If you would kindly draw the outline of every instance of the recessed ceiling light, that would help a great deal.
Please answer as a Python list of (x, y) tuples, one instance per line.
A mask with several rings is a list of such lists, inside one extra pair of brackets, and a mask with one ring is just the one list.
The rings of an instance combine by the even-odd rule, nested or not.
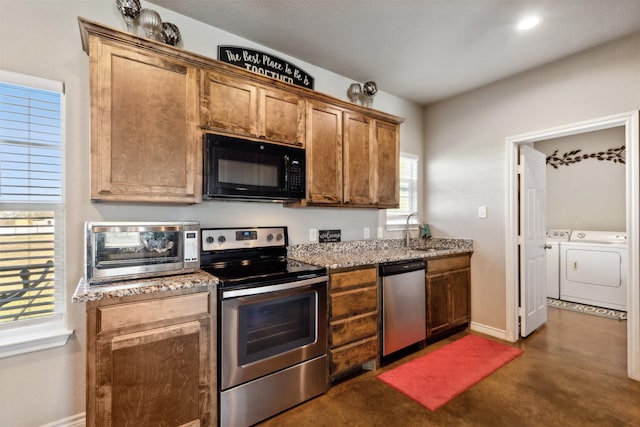
[(527, 30), (532, 28), (536, 26), (540, 21), (540, 19), (536, 16), (531, 16), (521, 20), (516, 27), (520, 30)]

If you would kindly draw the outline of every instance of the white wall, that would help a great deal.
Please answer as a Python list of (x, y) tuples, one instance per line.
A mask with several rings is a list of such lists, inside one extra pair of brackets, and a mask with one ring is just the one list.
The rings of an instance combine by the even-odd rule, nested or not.
[[(342, 229), (343, 240), (362, 239), (363, 227), (377, 228), (380, 214), (377, 210), (324, 208), (289, 209), (281, 206), (261, 203), (208, 202), (195, 206), (163, 206), (132, 204), (94, 204), (90, 202), (90, 174), (89, 59), (82, 49), (77, 18), (79, 16), (124, 30), (124, 24), (112, 0), (0, 0), (0, 67), (7, 70), (63, 81), (66, 89), (66, 166), (65, 170), (66, 216), (66, 293), (69, 300), (82, 273), (83, 247), (83, 223), (87, 220), (152, 220), (197, 219), (205, 226), (290, 225), (291, 244), (307, 243), (309, 227)], [(0, 425), (16, 427), (41, 425), (85, 411), (85, 344), (86, 334), (84, 304), (69, 304), (68, 323), (76, 333), (64, 347), (0, 359)], [(267, 48), (142, 1), (143, 5), (157, 10), (164, 20), (179, 25), (184, 41), (184, 49), (215, 58), (218, 44), (238, 45), (271, 51)], [(374, 102), (375, 108), (407, 119), (401, 127), (401, 150), (421, 155), (423, 138), (422, 109), (412, 103), (385, 93), (382, 87)], [(279, 56), (301, 67), (315, 78), (316, 90), (344, 100), (351, 80), (274, 51)], [(225, 2), (216, 2), (212, 7), (233, 7)]]
[[(474, 240), (474, 254), (472, 258), (472, 321), (501, 331), (505, 330), (505, 281), (506, 137), (629, 111), (640, 109), (640, 33), (626, 38), (570, 57), (431, 106), (425, 110), (425, 156), (427, 160), (425, 175), (425, 219), (437, 233), (458, 237), (468, 237)], [(484, 220), (477, 217), (478, 206), (487, 206), (488, 217)]]
[[(588, 158), (576, 163), (558, 165), (554, 168), (551, 164), (547, 164), (547, 193), (546, 216), (548, 229), (626, 231), (626, 189), (625, 164), (612, 161), (598, 160), (594, 158)], [(609, 149), (625, 147), (625, 127), (617, 127), (607, 129), (536, 142), (534, 148), (548, 156), (557, 151), (556, 157), (562, 158), (563, 154), (576, 150), (580, 150), (577, 156), (605, 152)]]

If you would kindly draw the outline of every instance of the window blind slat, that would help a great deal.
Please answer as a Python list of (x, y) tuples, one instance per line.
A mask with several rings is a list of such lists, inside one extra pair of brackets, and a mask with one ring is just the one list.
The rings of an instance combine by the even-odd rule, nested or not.
[(55, 310), (56, 290), (54, 265), (55, 251), (55, 212), (0, 211), (0, 323), (53, 314)]
[(61, 94), (54, 92), (13, 85), (0, 82), (0, 109), (3, 113), (0, 117), (0, 201), (6, 202), (17, 201), (39, 201), (52, 202), (61, 197)]
[(399, 178), (399, 207), (396, 209), (387, 209), (387, 226), (395, 226), (404, 225), (407, 215), (418, 210), (418, 156), (401, 153), (400, 157)]
[[(61, 273), (63, 220), (55, 220), (62, 212), (62, 178), (63, 144), (62, 125), (63, 119), (62, 84), (0, 70), (0, 80), (8, 77), (8, 81), (0, 81), (0, 202), (2, 206), (0, 213), (0, 323), (10, 322), (62, 313), (64, 309), (64, 291)], [(31, 87), (26, 83), (32, 83), (45, 89)]]

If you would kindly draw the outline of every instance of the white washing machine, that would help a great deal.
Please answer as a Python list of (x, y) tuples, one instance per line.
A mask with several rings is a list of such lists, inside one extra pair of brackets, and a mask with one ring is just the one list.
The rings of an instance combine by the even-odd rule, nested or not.
[(568, 242), (560, 243), (560, 299), (589, 305), (626, 311), (627, 283), (627, 237), (625, 232), (591, 231), (574, 230)]
[(560, 299), (560, 242), (569, 242), (570, 230), (566, 229), (549, 229), (546, 233), (546, 277), (547, 295), (549, 298)]

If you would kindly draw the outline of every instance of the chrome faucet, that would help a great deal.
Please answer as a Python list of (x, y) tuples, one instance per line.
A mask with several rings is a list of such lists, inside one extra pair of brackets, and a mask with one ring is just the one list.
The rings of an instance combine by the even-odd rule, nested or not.
[(413, 212), (408, 215), (406, 221), (405, 231), (406, 243), (406, 247), (409, 248), (410, 244), (409, 224), (410, 218), (414, 216), (418, 218), (419, 218), (419, 214), (417, 212)]

